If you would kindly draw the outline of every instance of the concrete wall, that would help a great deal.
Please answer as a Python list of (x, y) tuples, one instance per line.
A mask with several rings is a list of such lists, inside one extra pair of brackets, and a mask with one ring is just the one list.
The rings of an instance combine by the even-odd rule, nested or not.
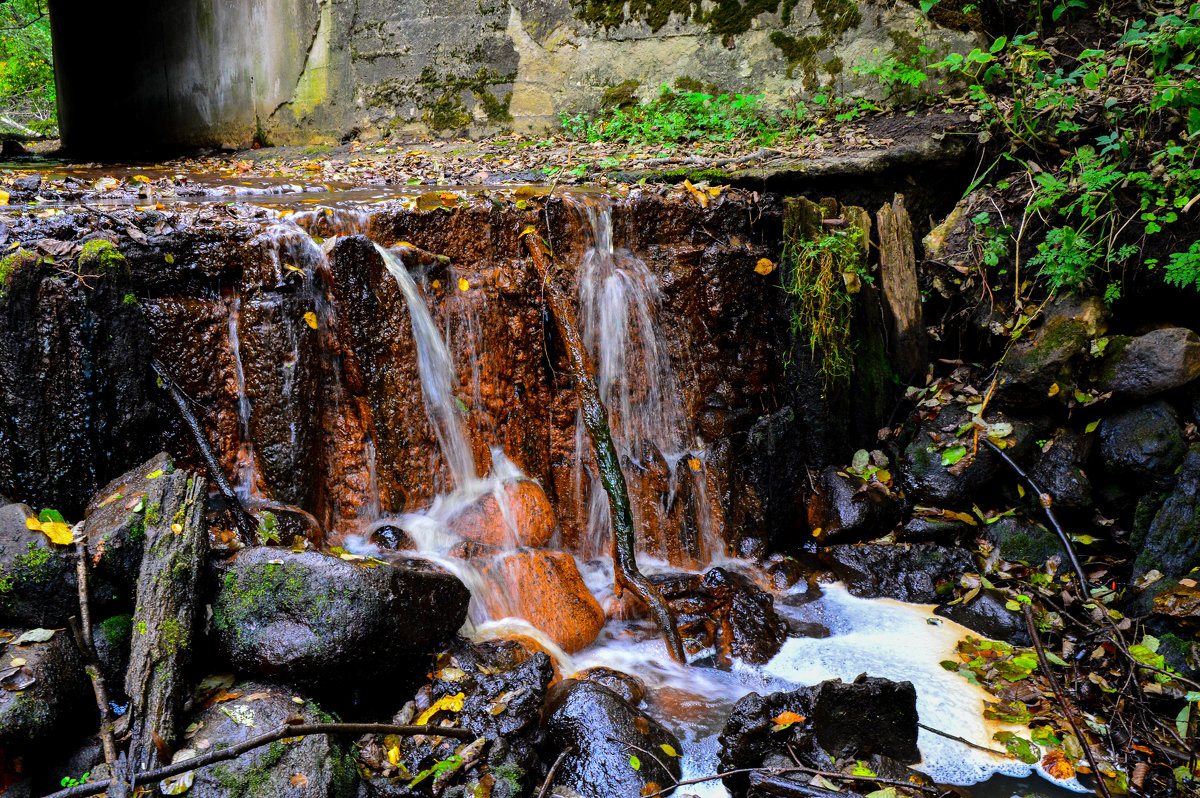
[(723, 92), (765, 94), (777, 106), (824, 90), (848, 93), (879, 90), (852, 71), (854, 65), (890, 54), (910, 55), (921, 41), (941, 52), (970, 47), (971, 36), (942, 29), (932, 31), (916, 9), (902, 3), (840, 0), (477, 0), (128, 0), (99, 4), (51, 0), (61, 124), (68, 147), (102, 149), (135, 137), (142, 145), (247, 145), (259, 130), (277, 144), (419, 132), (486, 134), (503, 130), (540, 131), (556, 125), (560, 114), (596, 109), (606, 89), (633, 80), (642, 100), (679, 81)]

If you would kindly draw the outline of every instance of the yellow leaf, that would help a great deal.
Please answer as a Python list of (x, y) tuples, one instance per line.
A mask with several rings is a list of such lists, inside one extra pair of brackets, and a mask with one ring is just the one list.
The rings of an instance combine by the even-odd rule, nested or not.
[(178, 523), (172, 523), (171, 528), (172, 532), (176, 534), (181, 534), (183, 530), (183, 526)]
[(310, 328), (317, 329), (318, 325), (316, 315), (314, 312), (310, 311), (304, 314), (303, 318)]
[(15, 658), (10, 661), (10, 667), (20, 667), (26, 665), (26, 660), (23, 658)]
[(441, 288), (441, 284), (440, 280), (436, 279), (434, 279), (431, 284), (432, 288), (436, 289), (440, 289)]
[(762, 258), (757, 261), (754, 271), (761, 275), (768, 275), (774, 271), (776, 267), (775, 263), (767, 258)]
[(0, 190), (0, 205), (9, 205), (10, 194), (6, 191)]
[(444, 710), (446, 711), (457, 712), (461, 711), (465, 697), (463, 691), (456, 694), (444, 696), (437, 701), (418, 717), (415, 725), (424, 725), (438, 712)]
[(678, 757), (679, 755), (675, 748), (669, 744), (664, 743), (660, 745), (661, 750), (669, 757)]
[(687, 462), (692, 471), (696, 472), (700, 471), (702, 464), (700, 460), (696, 458), (690, 458)]
[(26, 518), (27, 528), (43, 532), (52, 542), (61, 545), (68, 545), (74, 542), (70, 527), (66, 523), (52, 521), (42, 522), (35, 518)]
[(710, 187), (708, 190), (709, 196), (716, 197), (720, 195), (721, 191), (720, 187)]
[(164, 256), (166, 264), (174, 264), (174, 256), (169, 253)]
[(458, 281), (458, 286), (461, 291), (465, 292), (469, 290), (470, 285), (466, 278), (460, 277)]
[(518, 235), (518, 239), (522, 238), (527, 235), (535, 233), (535, 228), (532, 226), (528, 226)]
[(394, 745), (387, 748), (388, 761), (394, 766), (399, 765), (400, 763), (400, 751), (399, 747)]
[(1053, 383), (1048, 391), (1048, 397), (1052, 397), (1056, 395), (1061, 391), (1060, 387), (1057, 383)]
[(409, 242), (405, 241), (400, 241), (397, 246), (406, 247), (411, 247), (415, 248), (415, 246)]

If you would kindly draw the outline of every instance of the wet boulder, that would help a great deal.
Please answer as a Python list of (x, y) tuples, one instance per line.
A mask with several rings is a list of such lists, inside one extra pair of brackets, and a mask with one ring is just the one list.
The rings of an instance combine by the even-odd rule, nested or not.
[[(186, 794), (192, 798), (228, 798), (232, 796), (287, 796), (291, 798), (351, 798), (359, 781), (351, 753), (350, 741), (343, 735), (325, 735), (317, 734), (273, 743), (249, 751), (233, 759), (193, 770), (194, 780)], [(213, 704), (195, 714), (189, 721), (194, 731), (187, 743), (188, 747), (176, 754), (176, 761), (233, 745), (275, 729), (297, 715), (307, 723), (327, 722), (333, 719), (313, 702), (279, 686), (252, 681), (233, 685), (228, 694), (241, 694), (238, 698)]]
[(1090, 438), (1080, 435), (1068, 430), (1059, 430), (1046, 448), (1038, 452), (1031, 475), (1041, 489), (1052, 496), (1055, 507), (1076, 510), (1085, 510), (1093, 505), (1093, 491), (1091, 483), (1083, 468), (1091, 453)]
[[(820, 769), (834, 768), (839, 760), (860, 759), (877, 756), (907, 764), (919, 761), (916, 692), (911, 682), (899, 682), (863, 675), (850, 684), (835, 679), (788, 692), (775, 693), (765, 696), (750, 692), (736, 703), (719, 738), (719, 758), (721, 771), (760, 767), (782, 754), (790, 763), (793, 750), (805, 765)], [(744, 795), (748, 782), (744, 774), (726, 777), (725, 783), (735, 795)]]
[(1157, 401), (1115, 414), (1105, 419), (1100, 426), (1100, 454), (1109, 477), (1116, 482), (1127, 482), (1132, 479), (1138, 486), (1162, 488), (1169, 483), (1186, 450), (1178, 418), (1173, 408), (1164, 401)]
[(392, 719), (399, 725), (423, 720), (435, 724), (449, 724), (478, 734), (476, 741), (447, 738), (368, 736), (359, 741), (359, 761), (371, 778), (363, 791), (368, 798), (421, 794), (394, 788), (398, 779), (415, 779), (438, 764), (459, 756), (457, 768), (430, 775), (434, 792), (446, 796), (475, 796), (489, 788), (493, 798), (514, 798), (527, 794), (540, 782), (541, 766), (536, 747), (541, 741), (541, 711), (554, 670), (549, 656), (541, 652), (529, 652), (513, 641), (495, 640), (474, 644), (459, 639), (438, 658), (431, 681)]
[(905, 522), (903, 526), (895, 530), (895, 539), (899, 542), (951, 544), (974, 533), (975, 527), (959, 519), (939, 516), (914, 516)]
[[(1046, 401), (1052, 395), (1064, 398), (1072, 394), (1071, 388), (1077, 383), (1077, 363), (1088, 350), (1089, 341), (1106, 329), (1106, 309), (1098, 297), (1071, 297), (1058, 298), (1046, 309), (1043, 323), (1034, 334), (1014, 343), (1000, 365), (996, 387), (996, 400), (1006, 406), (1026, 406), (1030, 403)], [(1052, 390), (1056, 383), (1060, 390)]]
[(989, 639), (1002, 641), (1019, 646), (1030, 646), (1031, 642), (1021, 614), (1008, 609), (1006, 605), (1008, 600), (1004, 594), (994, 589), (984, 588), (973, 599), (957, 604), (939, 606), (934, 610), (935, 614), (960, 624)]
[(0, 508), (0, 622), (25, 626), (63, 627), (70, 616), (79, 614), (75, 561), (68, 546), (54, 544), (40, 530), (30, 529), (27, 522), (37, 517), (25, 504), (10, 504)]
[(880, 490), (872, 489), (867, 482), (831, 466), (820, 472), (815, 491), (808, 504), (808, 522), (818, 542), (822, 544), (861, 542), (881, 537), (891, 530), (899, 515), (897, 503), (891, 496)]
[(729, 569), (714, 566), (702, 575), (686, 573), (658, 574), (649, 578), (657, 586), (673, 612), (689, 653), (693, 653), (710, 647), (714, 648), (718, 662), (727, 666), (734, 657), (753, 664), (764, 664), (780, 649), (787, 636), (787, 624), (775, 611), (772, 597), (746, 577)]
[(1128, 398), (1146, 398), (1185, 385), (1200, 376), (1200, 336), (1191, 330), (1177, 327), (1155, 330), (1139, 337), (1115, 336), (1109, 341), (1099, 368), (1097, 386), (1101, 391)]
[(641, 704), (645, 696), (645, 683), (636, 676), (602, 666), (596, 666), (584, 670), (575, 674), (570, 678), (581, 681), (591, 681), (602, 685), (616, 693), (633, 707)]
[(1036, 566), (1046, 562), (1051, 556), (1063, 554), (1063, 547), (1056, 534), (1044, 526), (1021, 516), (1005, 516), (984, 527), (984, 536), (996, 549), (1002, 559), (1023, 562)]
[(935, 603), (948, 594), (963, 573), (977, 571), (972, 554), (964, 549), (939, 546), (934, 544), (860, 544), (832, 546), (822, 550), (820, 556), (839, 580), (844, 582), (853, 595), (864, 598), (889, 598), (912, 603)]
[(573, 557), (569, 553), (542, 549), (520, 549), (476, 560), (490, 588), (482, 598), (492, 617), (516, 616), (527, 620), (569, 654), (578, 651), (595, 640), (606, 620), (604, 612), (585, 584)]
[(540, 485), (532, 480), (518, 480), (504, 484), (503, 493), (508, 506), (504, 509), (494, 492), (487, 493), (455, 514), (448, 522), (449, 528), (460, 536), (476, 543), (507, 548), (545, 546), (554, 534), (556, 523), (553, 509)]
[[(972, 452), (970, 438), (965, 441), (958, 436), (961, 429), (972, 421), (970, 413), (961, 405), (952, 404), (944, 406), (936, 416), (922, 420), (912, 440), (905, 449), (900, 465), (900, 484), (908, 500), (916, 503), (944, 507), (960, 503), (995, 476), (1001, 467), (1007, 468), (996, 453), (982, 444)], [(1018, 459), (1034, 438), (1031, 425), (999, 413), (987, 413), (987, 424), (1012, 424), (1015, 447), (1008, 452)], [(950, 463), (946, 455), (953, 447), (966, 445), (967, 453)]]
[(349, 561), (330, 554), (259, 547), (243, 550), (222, 566), (213, 609), (212, 627), (220, 650), (238, 670), (302, 682), (339, 681), (374, 676), (403, 664), (413, 665), (422, 654), (432, 654), (459, 629), (465, 619), (470, 594), (458, 578), (415, 560), (396, 566), (363, 559)]
[(82, 659), (70, 634), (62, 630), (9, 628), (14, 636), (4, 645), (0, 687), (0, 750), (16, 752), (52, 738), (61, 739), (94, 721), (94, 703), (90, 698), (90, 683), (84, 672)]
[[(625, 798), (642, 795), (668, 787), (682, 776), (677, 755), (682, 751), (679, 740), (649, 715), (633, 707), (616, 693), (600, 684), (588, 681), (565, 680), (554, 687), (547, 696), (543, 726), (547, 740), (549, 762), (564, 751), (568, 751), (552, 781), (552, 787), (567, 787), (585, 798)], [(637, 757), (639, 766), (636, 770), (631, 764), (631, 757)]]
[(1133, 570), (1134, 579), (1154, 569), (1171, 578), (1181, 578), (1200, 563), (1200, 444), (1193, 444), (1188, 450), (1181, 466), (1175, 487), (1159, 509), (1144, 536), (1131, 541), (1137, 553)]

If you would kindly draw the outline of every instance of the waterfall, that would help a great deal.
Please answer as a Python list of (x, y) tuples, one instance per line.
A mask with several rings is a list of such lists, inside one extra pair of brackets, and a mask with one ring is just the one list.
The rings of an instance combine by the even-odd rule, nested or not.
[(474, 456), (459, 416), (459, 401), (454, 393), (455, 375), (453, 360), (445, 341), (435, 323), (415, 282), (398, 256), (376, 243), (375, 247), (404, 297), (409, 311), (417, 354), (418, 368), (426, 411), (435, 429), (438, 440), (457, 487), (463, 489), (476, 479)]
[(255, 457), (250, 432), (250, 403), (246, 389), (239, 334), (239, 327), (241, 308), (241, 297), (236, 295), (230, 301), (227, 334), (233, 365), (236, 389), (239, 443), (234, 488), (244, 501), (255, 493), (256, 472)]
[[(656, 467), (666, 469), (667, 492), (652, 502), (633, 500), (632, 510), (638, 531), (645, 530), (652, 519), (656, 528), (668, 528), (668, 516), (676, 500), (681, 478), (692, 480), (698, 541), (679, 540), (681, 553), (699, 565), (725, 553), (711, 517), (703, 473), (704, 451), (689, 448), (689, 426), (684, 411), (680, 386), (666, 346), (666, 337), (659, 320), (663, 300), (659, 280), (644, 261), (628, 250), (614, 247), (610, 201), (606, 198), (581, 200), (591, 234), (591, 243), (581, 259), (578, 276), (581, 333), (595, 364), (598, 390), (608, 410), (610, 427), (632, 497), (654, 496), (652, 483)], [(605, 550), (611, 537), (611, 524), (598, 477), (592, 476), (584, 551), (593, 555)], [(576, 495), (581, 499), (585, 440), (581, 418), (576, 421)], [(664, 541), (660, 551), (646, 551), (666, 559), (671, 554)], [(644, 518), (647, 509), (657, 516), (653, 519)], [(646, 549), (646, 542), (639, 539), (639, 547)]]

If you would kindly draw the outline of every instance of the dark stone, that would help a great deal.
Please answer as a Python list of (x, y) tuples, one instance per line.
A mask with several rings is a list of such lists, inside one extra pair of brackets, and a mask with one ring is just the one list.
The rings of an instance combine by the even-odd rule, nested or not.
[(40, 188), (42, 180), (40, 175), (30, 175), (16, 178), (13, 182), (14, 188), (21, 192), (36, 193)]
[(124, 683), (126, 670), (129, 663), (132, 628), (132, 615), (125, 614), (114, 616), (92, 624), (92, 634), (94, 643), (108, 690), (116, 698)]
[[(18, 647), (15, 642), (27, 629), (9, 628), (15, 637), (3, 647), (3, 668), (0, 673), (0, 748), (7, 753), (15, 753), (52, 739), (64, 739), (74, 732), (95, 722), (89, 704), (90, 683), (84, 672), (82, 659), (69, 632), (59, 630), (47, 641)], [(26, 659), (23, 666), (7, 665), (14, 658)]]
[(1187, 328), (1162, 328), (1134, 338), (1116, 336), (1110, 339), (1099, 369), (1098, 386), (1104, 392), (1110, 391), (1119, 396), (1134, 398), (1146, 398), (1189, 383), (1200, 375), (1200, 336)]
[(1169, 578), (1181, 578), (1200, 563), (1200, 444), (1193, 444), (1187, 451), (1174, 489), (1163, 503), (1146, 533), (1134, 562), (1133, 573), (1134, 578), (1156, 569)]
[(588, 668), (573, 675), (573, 679), (598, 683), (610, 689), (631, 705), (636, 706), (642, 703), (645, 695), (645, 685), (641, 679), (633, 675), (602, 666)]
[[(849, 684), (837, 680), (763, 696), (753, 692), (737, 701), (719, 738), (721, 771), (765, 766), (773, 757), (783, 755), (790, 763), (792, 750), (808, 768), (830, 769), (841, 758), (887, 757), (900, 763), (914, 763), (920, 760), (915, 689), (910, 682), (897, 682), (863, 675)], [(777, 732), (773, 732), (774, 718), (785, 712), (792, 712), (805, 719)], [(725, 778), (725, 785), (736, 795), (743, 795), (748, 781), (743, 774)]]
[(794, 413), (791, 407), (785, 407), (771, 414), (759, 417), (747, 431), (718, 441), (718, 448), (726, 450), (737, 500), (728, 502), (731, 528), (735, 530), (734, 549), (741, 551), (740, 540), (747, 539), (755, 541), (754, 545), (762, 549), (760, 556), (768, 549), (789, 549), (799, 538), (803, 528), (804, 511), (801, 490), (806, 478)]
[(1054, 507), (1078, 510), (1090, 508), (1093, 503), (1093, 492), (1091, 484), (1081, 465), (1090, 457), (1089, 438), (1074, 433), (1068, 430), (1058, 430), (1048, 450), (1039, 452), (1030, 475), (1042, 490), (1050, 494), (1053, 499)]
[(703, 574), (658, 574), (651, 577), (672, 609), (682, 636), (693, 641), (689, 648), (691, 653), (711, 646), (717, 649), (718, 658), (727, 666), (730, 657), (736, 657), (753, 664), (763, 664), (776, 654), (787, 636), (787, 623), (776, 613), (771, 595), (757, 586), (747, 577), (721, 567), (713, 567)]
[(1186, 447), (1175, 410), (1165, 402), (1157, 401), (1152, 403), (1124, 411), (1107, 418), (1100, 425), (1100, 453), (1110, 480), (1127, 483), (1131, 478), (1140, 486), (1161, 488), (1167, 486), (1184, 455)]
[(263, 502), (249, 503), (247, 508), (258, 523), (259, 542), (288, 547), (304, 547), (321, 548), (324, 543), (324, 532), (320, 524), (314, 516), (300, 508), (275, 502)]
[(415, 545), (408, 534), (404, 530), (392, 525), (385, 525), (376, 528), (371, 532), (370, 539), (371, 543), (383, 549), (392, 551), (417, 549)]
[(470, 594), (456, 577), (430, 567), (362, 564), (319, 552), (297, 552), (270, 547), (244, 549), (223, 567), (218, 591), (213, 603), (213, 628), (219, 645), (236, 669), (307, 682), (336, 681), (344, 687), (357, 679), (377, 675), (403, 662), (413, 666), (422, 654), (432, 654), (455, 633), (464, 621)]
[[(899, 483), (905, 492), (906, 498), (912, 502), (942, 507), (958, 504), (995, 476), (1004, 462), (988, 446), (980, 445), (972, 457), (970, 452), (962, 459), (949, 467), (942, 464), (943, 450), (939, 445), (964, 443), (970, 448), (970, 438), (956, 438), (956, 432), (972, 418), (963, 405), (950, 404), (943, 407), (936, 417), (923, 420), (901, 459)], [(1031, 425), (999, 413), (987, 413), (987, 423), (1009, 422), (1013, 424), (1016, 447), (1008, 450), (1009, 455), (1019, 459), (1033, 437)]]
[[(312, 796), (316, 798), (353, 798), (359, 780), (350, 750), (350, 741), (343, 735), (323, 735), (317, 734), (286, 742), (280, 741), (251, 750), (233, 759), (194, 770), (195, 780), (186, 794), (195, 798), (229, 798), (233, 796)], [(310, 700), (295, 702), (296, 693), (291, 690), (260, 682), (244, 682), (231, 687), (228, 692), (241, 694), (241, 698), (217, 703), (195, 714), (190, 721), (199, 728), (188, 744), (196, 754), (233, 745), (279, 727), (292, 717), (300, 716), (308, 723), (328, 722), (334, 719)], [(291, 780), (298, 773), (308, 780), (300, 790)]]
[(821, 544), (862, 542), (884, 536), (897, 521), (899, 513), (897, 502), (880, 490), (870, 489), (864, 481), (857, 477), (844, 475), (835, 466), (829, 466), (820, 472), (817, 482), (817, 489), (808, 504), (808, 519), (810, 528), (815, 532), (820, 529), (816, 539)]
[(62, 628), (69, 617), (79, 613), (79, 603), (75, 562), (69, 547), (53, 544), (43, 532), (27, 528), (26, 520), (35, 517), (30, 508), (23, 504), (11, 504), (0, 508), (0, 622), (21, 626)]
[(976, 534), (976, 527), (961, 521), (935, 517), (914, 516), (895, 532), (895, 539), (899, 542), (952, 544), (968, 535)]
[(968, 628), (989, 639), (1002, 641), (1019, 646), (1027, 646), (1032, 645), (1021, 614), (1010, 610), (1006, 606), (1007, 598), (1000, 592), (992, 589), (984, 588), (970, 601), (957, 604), (940, 606), (935, 609), (935, 614), (947, 618)]
[(1041, 525), (1019, 516), (1007, 516), (985, 526), (984, 531), (985, 538), (995, 546), (1002, 558), (1008, 560), (1025, 562), (1031, 565), (1040, 565), (1056, 554), (1064, 554), (1061, 542), (1055, 533)]
[[(453, 755), (484, 757), (476, 767), (465, 767), (447, 777), (442, 795), (469, 798), (479, 793), (481, 783), (492, 783), (491, 795), (500, 798), (515, 798), (528, 794), (540, 783), (542, 768), (536, 749), (542, 740), (541, 711), (554, 670), (549, 656), (542, 652), (530, 653), (516, 641), (496, 640), (475, 645), (459, 639), (439, 658), (432, 678), (392, 721), (407, 724), (443, 697), (464, 694), (460, 712), (435, 714), (429, 721), (435, 723), (453, 716), (454, 725), (471, 730), (489, 742), (485, 751), (462, 741), (446, 738), (400, 737), (397, 759), (412, 777)], [(360, 740), (360, 761), (373, 776), (363, 794), (374, 797), (421, 795), (425, 792), (397, 789), (391, 784), (400, 768), (389, 762), (383, 738), (371, 736)]]
[(963, 549), (944, 547), (932, 544), (861, 544), (833, 546), (822, 550), (821, 557), (853, 595), (864, 598), (887, 598), (916, 603), (935, 603), (950, 592), (962, 574), (978, 570), (971, 553)]
[[(666, 787), (680, 778), (679, 758), (667, 756), (660, 746), (669, 745), (677, 752), (682, 751), (678, 739), (647, 714), (635, 708), (610, 689), (594, 682), (569, 679), (556, 684), (547, 697), (544, 727), (550, 749), (549, 761), (568, 748), (575, 749), (563, 761), (552, 782), (552, 786), (566, 786), (587, 798), (627, 798)], [(640, 768), (636, 770), (630, 766), (630, 756), (639, 756)], [(642, 751), (654, 752), (654, 756), (646, 755)]]

